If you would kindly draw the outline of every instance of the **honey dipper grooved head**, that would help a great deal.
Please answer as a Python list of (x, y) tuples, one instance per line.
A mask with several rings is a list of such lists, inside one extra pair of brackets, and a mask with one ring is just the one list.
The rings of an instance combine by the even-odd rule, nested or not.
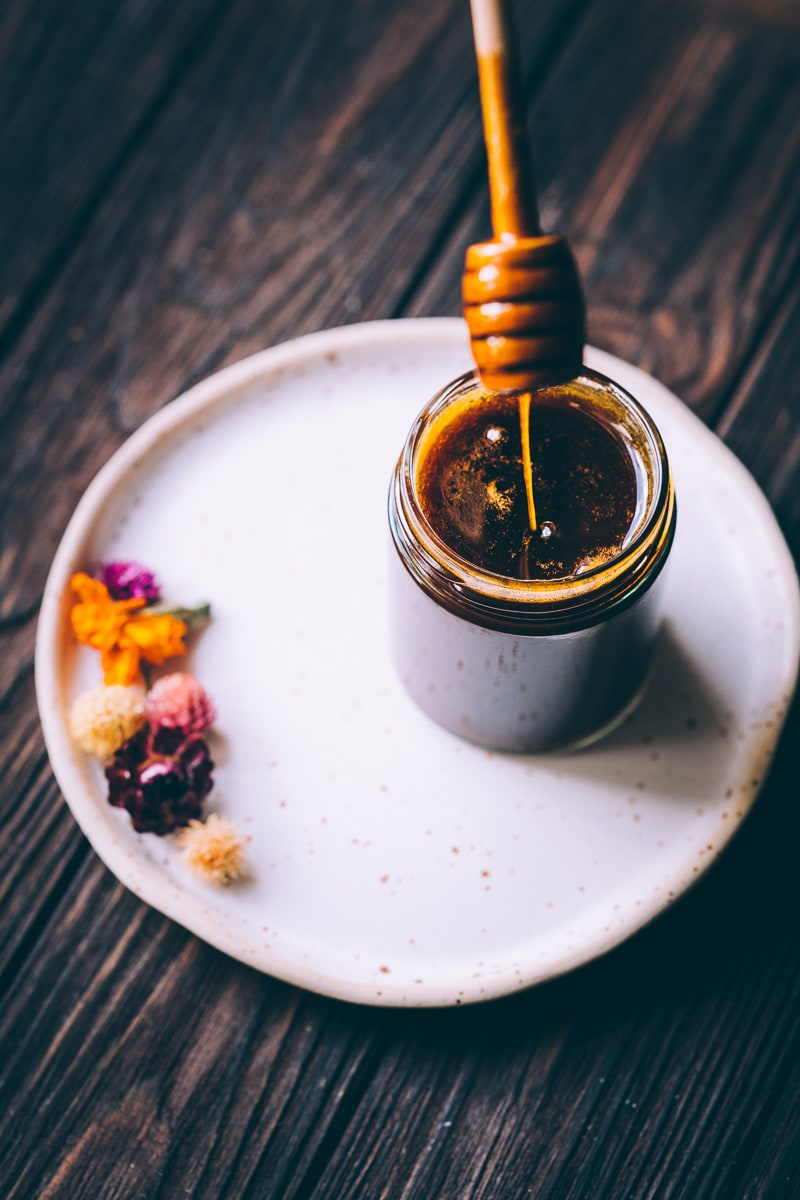
[(463, 280), (464, 315), (470, 331), (472, 351), (483, 384), (493, 390), (529, 390), (570, 380), (581, 372), (585, 337), (585, 316), (583, 296), (575, 262), (566, 241), (557, 235), (478, 243), (468, 247)]

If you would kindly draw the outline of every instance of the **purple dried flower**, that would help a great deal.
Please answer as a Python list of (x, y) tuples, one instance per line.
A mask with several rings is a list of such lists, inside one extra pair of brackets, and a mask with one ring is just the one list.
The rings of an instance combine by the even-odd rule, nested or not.
[(114, 561), (102, 565), (101, 580), (114, 600), (121, 600), (135, 598), (143, 598), (148, 601), (157, 601), (160, 594), (160, 587), (153, 572), (137, 562)]
[(179, 729), (161, 727), (154, 730), (147, 726), (126, 741), (114, 755), (105, 772), (109, 787), (109, 804), (127, 809), (136, 832), (151, 832), (164, 835), (200, 817), (203, 798), (211, 791), (213, 765), (205, 739), (197, 735), (187, 736)]

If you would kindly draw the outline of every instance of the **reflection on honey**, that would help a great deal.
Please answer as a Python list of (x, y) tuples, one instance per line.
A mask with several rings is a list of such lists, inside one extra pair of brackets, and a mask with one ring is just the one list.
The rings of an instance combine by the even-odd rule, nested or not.
[[(577, 575), (616, 556), (631, 526), (636, 505), (636, 479), (630, 451), (611, 421), (571, 400), (544, 390), (528, 396), (522, 406), (517, 395), (489, 394), (450, 407), (446, 421), (439, 420), (422, 446), (416, 475), (421, 508), (434, 531), (451, 549), (481, 569), (516, 579), (553, 579)], [(533, 521), (526, 492), (523, 429), (527, 428), (530, 440), (530, 475), (539, 518)]]

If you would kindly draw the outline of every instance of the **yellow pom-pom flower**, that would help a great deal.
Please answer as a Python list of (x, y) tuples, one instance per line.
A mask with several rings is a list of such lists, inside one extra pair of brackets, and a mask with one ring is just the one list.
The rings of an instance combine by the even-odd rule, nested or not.
[(191, 869), (205, 882), (225, 886), (243, 873), (244, 846), (247, 840), (235, 826), (225, 818), (212, 813), (205, 823), (197, 820), (190, 821), (188, 826), (176, 835), (176, 842), (184, 849), (184, 857)]
[(139, 730), (145, 721), (145, 698), (142, 689), (117, 685), (107, 686), (101, 685), (93, 690), (83, 693), (76, 698), (70, 711), (69, 726), (72, 739), (80, 749), (102, 760), (110, 758), (126, 740)]

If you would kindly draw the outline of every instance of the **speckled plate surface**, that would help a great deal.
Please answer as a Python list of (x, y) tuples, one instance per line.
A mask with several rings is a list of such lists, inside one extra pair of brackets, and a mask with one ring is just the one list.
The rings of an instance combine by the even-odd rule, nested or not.
[[(796, 678), (800, 621), (796, 573), (771, 511), (749, 474), (679, 401), (648, 376), (602, 352), (588, 352), (587, 363), (617, 379), (645, 403), (662, 429), (676, 476), (680, 520), (669, 579), (665, 633), (648, 692), (636, 715), (601, 745), (570, 756), (531, 758), (488, 754), (445, 733), (414, 708), (395, 678), (388, 657), (384, 618), (388, 535), (384, 508), (390, 473), (411, 420), (433, 392), (470, 365), (465, 329), (457, 319), (355, 325), (297, 340), (236, 364), (205, 381), (149, 421), (115, 455), (88, 489), (62, 541), (46, 587), (37, 642), (37, 693), (50, 758), (67, 802), (96, 851), (117, 877), (143, 899), (230, 955), (293, 983), (348, 1000), (385, 1005), (448, 1005), (505, 995), (585, 962), (625, 939), (691, 884), (722, 848), (753, 803), (768, 766)], [(72, 643), (68, 623), (68, 579), (73, 571), (112, 557), (135, 557), (157, 570), (166, 598), (183, 603), (211, 600), (215, 617), (196, 645), (192, 667), (218, 702), (217, 788), (208, 806), (240, 822), (249, 835), (249, 879), (224, 891), (211, 890), (188, 875), (169, 839), (134, 835), (124, 814), (106, 805), (101, 771), (69, 744), (64, 718), (74, 694), (100, 680), (96, 655)], [(744, 545), (761, 547), (757, 562)]]

